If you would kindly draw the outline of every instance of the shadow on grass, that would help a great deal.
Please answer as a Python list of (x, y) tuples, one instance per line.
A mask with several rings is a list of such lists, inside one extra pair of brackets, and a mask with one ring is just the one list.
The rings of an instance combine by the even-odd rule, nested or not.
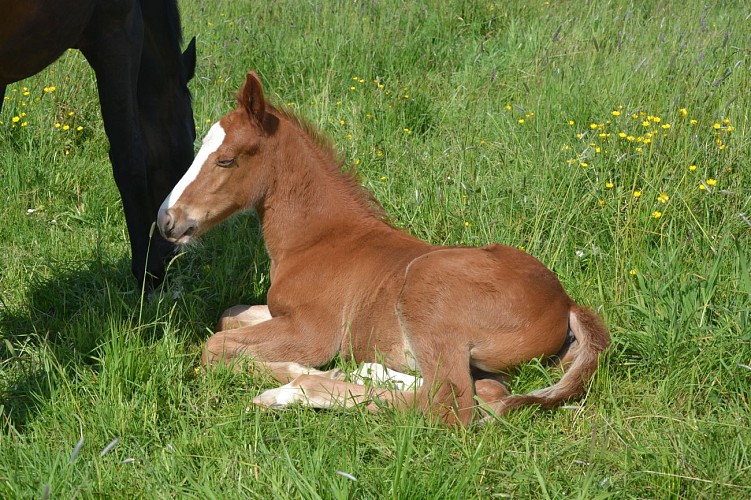
[(102, 340), (103, 329), (92, 328), (92, 318), (99, 318), (105, 323), (112, 312), (112, 298), (119, 295), (122, 304), (135, 302), (132, 279), (128, 270), (128, 262), (124, 259), (114, 265), (106, 266), (99, 262), (91, 262), (80, 266), (67, 263), (63, 266), (53, 263), (48, 265), (48, 276), (32, 279), (27, 289), (24, 304), (12, 308), (4, 304), (0, 314), (0, 333), (3, 341), (0, 347), (0, 361), (3, 367), (0, 377), (0, 410), (3, 422), (19, 430), (33, 417), (39, 405), (53, 396), (58, 378), (55, 370), (64, 370), (73, 363), (91, 362), (90, 354)]
[(198, 248), (189, 249), (171, 264), (167, 279), (160, 289), (144, 296), (130, 273), (130, 263), (127, 257), (113, 263), (97, 259), (80, 263), (50, 263), (28, 284), (23, 303), (9, 306), (0, 301), (0, 429), (10, 426), (18, 431), (34, 418), (40, 406), (52, 399), (61, 381), (76, 379), (83, 364), (97, 373), (100, 368), (100, 347), (118, 336), (136, 334), (147, 344), (160, 340), (166, 328), (178, 329), (188, 337), (188, 342), (201, 343), (224, 309), (235, 304), (263, 302), (268, 284), (267, 276), (268, 262), (256, 223), (252, 218), (238, 217), (225, 225), (225, 229), (209, 234)]

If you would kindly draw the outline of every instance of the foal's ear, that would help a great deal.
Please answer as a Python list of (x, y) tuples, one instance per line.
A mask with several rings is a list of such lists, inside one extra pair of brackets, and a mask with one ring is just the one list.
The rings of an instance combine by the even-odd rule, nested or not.
[(247, 74), (245, 83), (240, 93), (239, 99), (240, 103), (245, 109), (249, 116), (261, 125), (264, 123), (265, 109), (265, 102), (262, 87), (260, 80), (255, 72), (253, 71)]

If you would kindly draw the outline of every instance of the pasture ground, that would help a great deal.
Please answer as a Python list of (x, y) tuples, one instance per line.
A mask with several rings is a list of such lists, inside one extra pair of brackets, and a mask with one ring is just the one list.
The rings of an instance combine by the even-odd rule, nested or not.
[[(526, 408), (484, 427), (449, 430), (416, 414), (310, 410), (258, 411), (248, 403), (272, 382), (258, 375), (197, 369), (200, 347), (225, 306), (262, 301), (269, 285), (267, 261), (254, 217), (240, 216), (216, 230), (171, 265), (168, 285), (145, 301), (129, 273), (127, 236), (119, 199), (110, 170), (92, 73), (78, 52), (70, 51), (43, 73), (9, 87), (0, 122), (0, 497), (395, 498), (748, 498), (751, 493), (751, 262), (751, 174), (748, 160), (751, 149), (751, 10), (741, 2), (561, 1), (501, 2), (456, 0), (416, 2), (181, 0), (185, 36), (198, 35), (199, 62), (192, 88), (199, 136), (234, 105), (233, 97), (248, 70), (257, 69), (272, 100), (305, 116), (333, 139), (346, 165), (354, 165), (400, 227), (434, 243), (479, 245), (495, 241), (521, 247), (555, 270), (574, 299), (603, 313), (614, 341), (584, 400), (551, 412)], [(547, 385), (556, 375), (531, 362), (514, 375), (515, 392)]]

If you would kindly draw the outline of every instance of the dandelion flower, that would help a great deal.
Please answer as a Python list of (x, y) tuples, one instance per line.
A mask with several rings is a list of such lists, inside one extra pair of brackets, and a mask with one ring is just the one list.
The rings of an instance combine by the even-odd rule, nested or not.
[(632, 194), (634, 198), (639, 198), (642, 194), (642, 192), (638, 190), (635, 191), (634, 190)]
[(621, 115), (621, 112), (617, 110), (615, 110), (611, 112), (611, 115), (617, 117)]
[(521, 124), (523, 124), (525, 122), (524, 118), (520, 118), (519, 120), (518, 118), (518, 123)]
[(608, 189), (613, 189), (614, 187), (614, 183), (609, 181), (605, 183), (605, 188)]
[(653, 211), (651, 215), (652, 218), (658, 219), (662, 217), (662, 212), (658, 211)]
[(472, 224), (468, 221), (465, 221), (464, 223), (464, 227), (470, 227), (471, 225)]
[(63, 125), (62, 130), (65, 130), (66, 131), (70, 129), (70, 126), (68, 125)]
[(666, 193), (663, 192), (659, 194), (657, 198), (657, 201), (661, 203), (666, 204), (669, 199), (669, 195)]
[(715, 186), (717, 183), (716, 179), (710, 178), (709, 177), (706, 181), (706, 184), (709, 186)]
[(694, 125), (698, 124), (698, 120), (694, 119), (692, 119), (688, 122), (692, 125)]
[(569, 126), (571, 126), (575, 125), (575, 121), (573, 120), (569, 120), (568, 123)]
[(679, 111), (679, 115), (682, 117), (686, 117), (688, 113), (687, 109), (685, 108), (680, 108)]
[(697, 166), (694, 164), (690, 165), (689, 165), (688, 169), (693, 172), (697, 170)]
[(629, 275), (632, 276), (636, 276), (637, 274), (637, 270), (635, 269), (630, 269), (629, 271)]

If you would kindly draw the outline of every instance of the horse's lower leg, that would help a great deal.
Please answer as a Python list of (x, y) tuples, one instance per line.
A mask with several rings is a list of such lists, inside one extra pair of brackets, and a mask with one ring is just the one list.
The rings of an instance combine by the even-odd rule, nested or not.
[(120, 192), (130, 239), (133, 273), (138, 280), (148, 279), (149, 283), (159, 284), (164, 275), (164, 266), (158, 248), (150, 248), (150, 232), (156, 209), (149, 197), (144, 146), (140, 126), (136, 91), (143, 43), (143, 23), (137, 1), (124, 24), (121, 18), (122, 12), (110, 12), (110, 8), (98, 11), (80, 43), (80, 49), (95, 71), (104, 126), (110, 145), (110, 158), (116, 183)]

